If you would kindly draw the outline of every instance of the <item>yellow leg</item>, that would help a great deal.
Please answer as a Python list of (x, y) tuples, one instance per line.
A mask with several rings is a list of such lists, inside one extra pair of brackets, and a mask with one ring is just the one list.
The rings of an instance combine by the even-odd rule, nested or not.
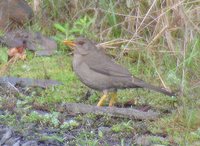
[(115, 92), (111, 94), (111, 98), (109, 104), (110, 107), (114, 105), (117, 101), (117, 93)]
[(102, 106), (105, 100), (108, 96), (107, 94), (104, 94), (101, 98), (97, 105), (98, 106)]

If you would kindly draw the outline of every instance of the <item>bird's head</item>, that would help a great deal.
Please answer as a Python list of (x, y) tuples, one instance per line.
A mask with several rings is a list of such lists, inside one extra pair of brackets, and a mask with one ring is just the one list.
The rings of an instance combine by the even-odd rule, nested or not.
[(96, 49), (95, 44), (93, 42), (86, 38), (82, 37), (78, 37), (77, 39), (73, 41), (69, 40), (64, 40), (64, 44), (74, 49), (74, 53), (77, 54), (85, 55), (92, 51), (92, 50)]

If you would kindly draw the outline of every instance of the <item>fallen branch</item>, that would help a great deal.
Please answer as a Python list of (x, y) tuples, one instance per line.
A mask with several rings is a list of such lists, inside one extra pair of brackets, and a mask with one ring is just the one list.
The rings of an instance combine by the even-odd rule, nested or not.
[(63, 83), (54, 80), (36, 79), (26, 78), (10, 77), (0, 77), (0, 86), (2, 86), (2, 84), (8, 85), (12, 85), (14, 88), (17, 84), (18, 86), (19, 87), (34, 87), (47, 88), (53, 86), (61, 85)]
[(130, 108), (126, 108), (108, 107), (100, 107), (89, 105), (78, 103), (67, 103), (62, 106), (59, 107), (59, 111), (62, 112), (66, 112), (72, 114), (85, 114), (90, 113), (98, 115), (107, 115), (115, 117), (120, 117), (133, 119), (146, 120), (155, 120), (159, 115), (159, 113), (153, 112), (152, 111), (148, 112), (144, 112), (136, 109)]

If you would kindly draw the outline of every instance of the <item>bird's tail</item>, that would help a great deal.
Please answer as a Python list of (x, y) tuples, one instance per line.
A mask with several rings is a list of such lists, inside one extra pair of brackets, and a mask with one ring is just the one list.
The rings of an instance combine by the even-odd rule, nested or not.
[(134, 78), (133, 82), (134, 86), (138, 86), (140, 88), (144, 88), (158, 92), (162, 93), (169, 96), (175, 96), (175, 93), (168, 91), (165, 89), (158, 87), (155, 86), (147, 83), (139, 79), (140, 80), (136, 79), (136, 81)]

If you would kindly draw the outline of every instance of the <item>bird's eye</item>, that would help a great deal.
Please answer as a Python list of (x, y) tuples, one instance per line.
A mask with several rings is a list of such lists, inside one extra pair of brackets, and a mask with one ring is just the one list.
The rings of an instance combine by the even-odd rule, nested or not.
[(86, 42), (82, 41), (79, 41), (77, 43), (80, 45), (82, 45)]

